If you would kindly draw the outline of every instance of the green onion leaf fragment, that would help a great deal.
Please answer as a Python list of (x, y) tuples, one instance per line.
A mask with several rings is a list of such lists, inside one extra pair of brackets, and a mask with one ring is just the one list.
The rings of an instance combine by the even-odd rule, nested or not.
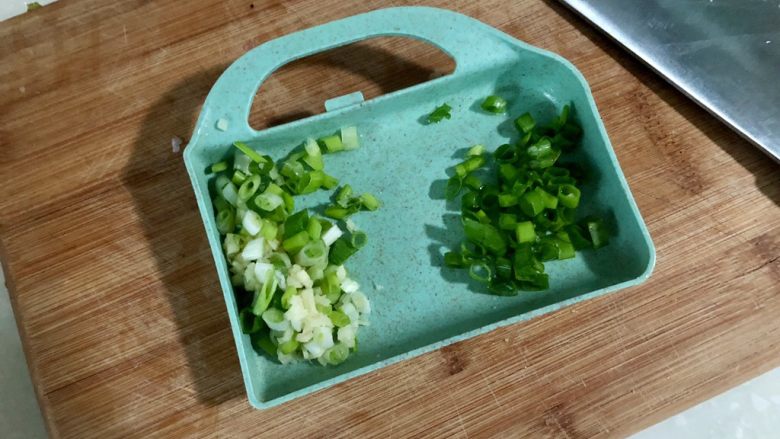
[(333, 135), (320, 138), (318, 142), (324, 147), (326, 152), (331, 153), (339, 152), (344, 150), (345, 148), (341, 139), (338, 135)]
[(359, 148), (359, 139), (358, 135), (357, 128), (353, 126), (348, 127), (341, 129), (341, 138), (342, 144), (345, 150), (353, 150)]
[(212, 164), (210, 168), (211, 173), (217, 173), (222, 172), (228, 169), (228, 164), (225, 160), (220, 162)]
[(247, 144), (237, 141), (232, 144), (242, 152), (254, 162), (259, 164), (266, 162), (261, 155), (252, 149)]
[(514, 123), (519, 132), (523, 133), (521, 134), (531, 133), (531, 132), (535, 126), (535, 122), (532, 116), (528, 113), (525, 113), (515, 119)]
[(484, 110), (490, 113), (497, 114), (505, 113), (507, 108), (507, 101), (501, 97), (496, 95), (490, 95), (482, 102), (481, 107)]
[(427, 123), (430, 124), (438, 123), (445, 119), (451, 119), (451, 113), (452, 107), (446, 103), (445, 103), (437, 107), (436, 107), (434, 111), (428, 115), (427, 119)]

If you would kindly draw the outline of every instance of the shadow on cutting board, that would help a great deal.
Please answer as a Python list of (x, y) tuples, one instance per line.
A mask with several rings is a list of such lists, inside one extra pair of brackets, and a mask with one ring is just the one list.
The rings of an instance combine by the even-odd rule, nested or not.
[[(201, 404), (216, 405), (244, 395), (244, 386), (222, 293), (191, 185), (180, 152), (172, 152), (171, 139), (175, 136), (183, 138), (182, 149), (186, 144), (201, 107), (212, 85), (227, 66), (221, 65), (182, 80), (156, 102), (148, 112), (123, 175), (123, 183), (133, 197), (136, 211), (142, 222), (178, 331), (179, 342), (185, 352), (191, 386)], [(360, 90), (369, 98), (405, 88), (453, 70), (452, 60), (432, 46), (404, 38), (377, 38), (302, 59), (285, 66), (267, 80), (257, 96), (250, 120), (253, 126), (261, 127), (281, 124), (321, 112), (324, 99)], [(393, 54), (402, 47), (404, 56)]]

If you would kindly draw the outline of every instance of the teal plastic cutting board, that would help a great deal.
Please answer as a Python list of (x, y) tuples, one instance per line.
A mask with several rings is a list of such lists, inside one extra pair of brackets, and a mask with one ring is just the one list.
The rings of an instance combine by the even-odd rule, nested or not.
[[(446, 10), (421, 7), (404, 7), (372, 11), (285, 36), (256, 47), (233, 63), (220, 77), (209, 94), (184, 155), (221, 282), (250, 403), (257, 408), (270, 407), (376, 369), (509, 324), (535, 317), (574, 303), (642, 282), (651, 274), (655, 260), (654, 247), (620, 169), (585, 80), (570, 63), (556, 55), (528, 45), (474, 19)], [(337, 368), (305, 363), (284, 366), (253, 351), (248, 337), (240, 332), (236, 304), (213, 213), (206, 170), (211, 163), (232, 155), (231, 142), (241, 140), (277, 159), (309, 137), (319, 137), (355, 124), (361, 134), (360, 150), (326, 156), (326, 170), (358, 190), (375, 193), (384, 204), (380, 211), (354, 215), (354, 222), (369, 235), (370, 243), (346, 264), (372, 302), (371, 325), (360, 329), (360, 350)], [(550, 120), (565, 104), (572, 103), (585, 135), (573, 158), (591, 171), (583, 188), (581, 214), (596, 213), (606, 218), (613, 232), (610, 244), (601, 250), (580, 252), (575, 259), (548, 263), (551, 289), (506, 298), (484, 294), (464, 273), (442, 268), (442, 252), (457, 245), (462, 238), (457, 207), (442, 200), (446, 169), (458, 162), (463, 149), (480, 142), (492, 149), (515, 138), (511, 118), (486, 114), (478, 109), (478, 102), (493, 93), (509, 99), (509, 116), (529, 111), (538, 121)], [(381, 36), (407, 36), (435, 45), (455, 59), (456, 70), (450, 75), (368, 101), (343, 99), (330, 102), (326, 113), (261, 131), (255, 131), (247, 124), (250, 107), (258, 87), (273, 71), (292, 60), (364, 39)], [(419, 120), (444, 101), (452, 106), (452, 119), (433, 125), (423, 125)], [(327, 200), (327, 192), (300, 198), (297, 206), (313, 206)]]

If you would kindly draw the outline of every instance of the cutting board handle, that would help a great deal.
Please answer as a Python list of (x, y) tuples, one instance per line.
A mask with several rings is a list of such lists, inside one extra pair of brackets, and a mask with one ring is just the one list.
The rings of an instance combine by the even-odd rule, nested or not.
[(494, 37), (496, 30), (472, 18), (448, 10), (428, 7), (397, 7), (377, 10), (357, 15), (286, 35), (263, 44), (251, 50), (238, 59), (221, 75), (208, 95), (197, 129), (202, 134), (215, 130), (221, 131), (216, 138), (249, 139), (258, 133), (247, 124), (253, 99), (262, 82), (272, 73), (285, 64), (297, 59), (369, 38), (384, 36), (402, 36), (414, 38), (434, 45), (452, 57), (456, 64), (453, 76), (476, 70), (502, 58), (511, 48), (500, 39)]

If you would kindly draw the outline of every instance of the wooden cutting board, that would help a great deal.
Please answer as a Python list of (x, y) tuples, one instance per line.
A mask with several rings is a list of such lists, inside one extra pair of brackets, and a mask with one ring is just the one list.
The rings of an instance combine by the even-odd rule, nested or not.
[[(531, 44), (562, 54), (578, 67), (588, 79), (626, 177), (657, 245), (657, 271), (647, 283), (489, 334), (395, 365), (267, 411), (252, 411), (247, 402), (222, 297), (180, 152), (172, 151), (171, 138), (188, 136), (208, 90), (224, 67), (251, 47), (289, 32), (386, 5), (391, 2), (205, 0), (131, 1), (64, 0), (0, 24), (0, 229), (2, 260), (36, 388), (50, 432), (56, 437), (143, 437), (156, 436), (285, 437), (615, 437), (635, 432), (780, 364), (780, 167), (554, 1), (434, 1), (428, 3), (462, 11)], [(251, 121), (258, 128), (320, 112), (324, 99), (360, 89), (371, 98), (447, 72), (452, 66), (444, 56), (422, 43), (385, 39), (298, 62), (275, 74), (260, 90)]]

